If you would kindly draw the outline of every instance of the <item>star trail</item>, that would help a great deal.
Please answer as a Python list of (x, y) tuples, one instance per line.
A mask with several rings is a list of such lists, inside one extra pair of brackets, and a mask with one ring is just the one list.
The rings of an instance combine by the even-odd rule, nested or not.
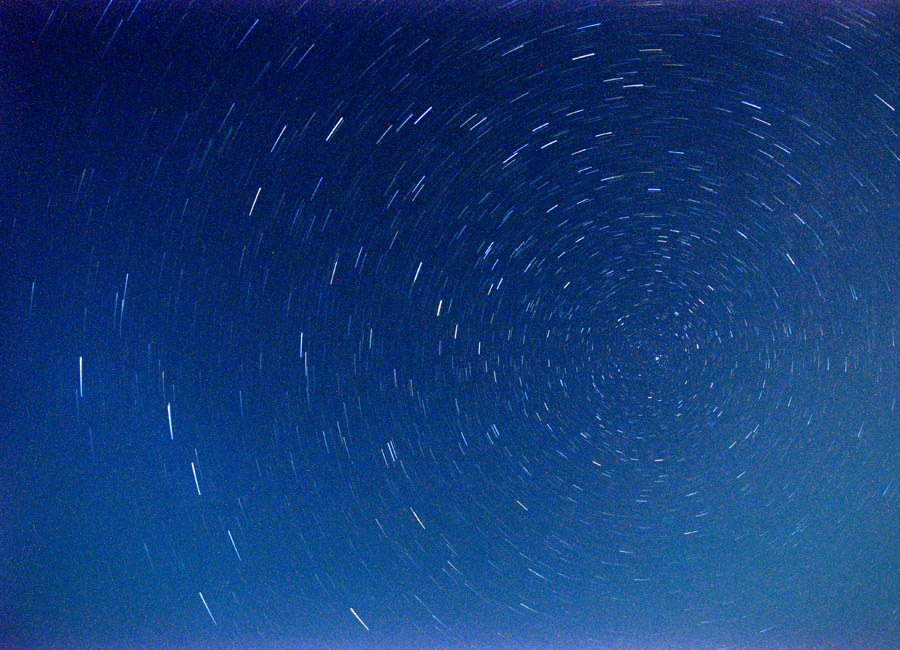
[(647, 648), (896, 648), (900, 634), (900, 354), (900, 13), (888, 3), (530, 2), (61, 2), (2, 6), (2, 295), (3, 433), (0, 440), (0, 646), (12, 648)]

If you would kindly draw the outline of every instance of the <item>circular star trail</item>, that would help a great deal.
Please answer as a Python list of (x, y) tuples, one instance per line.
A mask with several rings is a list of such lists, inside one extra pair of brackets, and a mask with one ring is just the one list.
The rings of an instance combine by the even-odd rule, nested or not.
[(897, 350), (900, 135), (897, 14), (888, 5), (648, 3), (475, 4), (471, 3), (63, 3), (5, 9), (5, 181), (11, 200), (3, 218), (5, 391), (11, 406), (3, 459), (10, 528), (4, 535), (5, 627), (21, 647), (89, 646), (435, 648), (591, 647), (886, 647), (900, 632), (897, 400), (900, 384)]

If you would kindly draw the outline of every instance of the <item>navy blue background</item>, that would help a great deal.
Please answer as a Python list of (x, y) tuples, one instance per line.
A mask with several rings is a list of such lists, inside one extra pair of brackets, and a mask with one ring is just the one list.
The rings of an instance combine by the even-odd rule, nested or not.
[(454, 4), (120, 3), (7, 4), (2, 10), (2, 301), (3, 415), (0, 439), (0, 631), (6, 647), (714, 647), (739, 648), (892, 647), (900, 636), (897, 353), (900, 139), (897, 16), (884, 6), (676, 3)]

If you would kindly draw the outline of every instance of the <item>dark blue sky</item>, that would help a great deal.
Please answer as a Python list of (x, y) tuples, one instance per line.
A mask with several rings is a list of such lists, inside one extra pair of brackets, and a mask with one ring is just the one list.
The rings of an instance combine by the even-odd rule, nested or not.
[(0, 484), (0, 646), (14, 648), (891, 648), (900, 640), (900, 408), (900, 323), (900, 22), (888, 5), (704, 3), (308, 3), (112, 2), (9, 3), (0, 8), (0, 157), (3, 163)]

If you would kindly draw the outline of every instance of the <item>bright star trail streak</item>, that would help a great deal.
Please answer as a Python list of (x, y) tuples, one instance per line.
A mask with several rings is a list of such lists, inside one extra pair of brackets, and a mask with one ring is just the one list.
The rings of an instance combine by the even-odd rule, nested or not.
[(218, 625), (202, 593), (203, 592), (198, 592), (203, 605), (207, 612), (214, 625)]
[(3, 433), (0, 437), (0, 648), (411, 649), (896, 650), (900, 632), (900, 411), (900, 114), (900, 10), (890, 3), (794, 2), (256, 2), (62, 1), (0, 4), (2, 224)]

